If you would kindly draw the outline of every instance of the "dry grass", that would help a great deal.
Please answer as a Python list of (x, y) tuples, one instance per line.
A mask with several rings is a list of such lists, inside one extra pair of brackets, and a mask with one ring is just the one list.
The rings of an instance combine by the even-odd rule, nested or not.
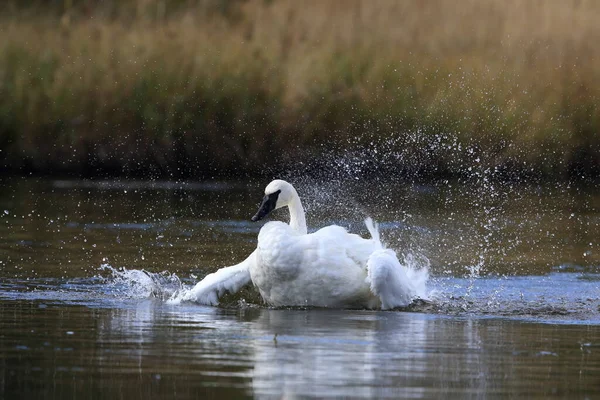
[[(470, 153), (456, 149), (469, 149), (481, 154), (487, 166), (520, 170), (533, 168), (552, 177), (599, 171), (600, 152), (600, 1), (467, 0), (460, 2), (437, 0), (413, 2), (340, 0), (295, 2), (282, 0), (234, 2), (219, 1), (147, 0), (99, 3), (72, 0), (44, 12), (38, 8), (8, 7), (0, 25), (0, 147), (5, 167), (83, 171), (105, 170), (178, 175), (196, 174), (215, 169), (252, 171), (273, 157), (297, 161), (318, 153), (322, 146), (347, 148), (377, 139), (391, 144), (385, 150), (405, 152), (396, 162), (401, 170), (408, 163), (456, 174), (471, 161)], [(453, 142), (451, 151), (430, 147), (439, 142)]]

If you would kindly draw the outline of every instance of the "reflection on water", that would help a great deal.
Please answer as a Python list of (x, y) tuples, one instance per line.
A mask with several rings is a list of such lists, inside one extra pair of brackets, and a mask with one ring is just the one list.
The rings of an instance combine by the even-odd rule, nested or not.
[(0, 197), (0, 398), (75, 398), (334, 397), (400, 398), (525, 396), (536, 397), (593, 398), (600, 390), (600, 193), (594, 190), (550, 187), (514, 187), (486, 182), (476, 187), (447, 182), (431, 186), (378, 185), (368, 188), (299, 182), (298, 187), (309, 214), (308, 224), (314, 229), (334, 222), (366, 234), (362, 220), (368, 214), (380, 221), (383, 238), (409, 262), (430, 267), (432, 302), (414, 305), (408, 312), (265, 309), (253, 288), (226, 299), (227, 308), (204, 307), (193, 304), (170, 305), (162, 301), (176, 290), (189, 286), (216, 268), (237, 263), (254, 249), (259, 226), (248, 221), (260, 199), (263, 184), (200, 184), (24, 180), (5, 180)]
[(1, 303), (0, 310), (3, 335), (1, 343), (3, 379), (0, 386), (7, 397), (49, 398), (80, 397), (97, 390), (102, 398), (141, 398), (150, 395), (176, 395), (184, 398), (209, 395), (234, 398), (244, 396), (273, 397), (304, 396), (420, 398), (454, 394), (461, 397), (484, 393), (496, 395), (546, 395), (577, 396), (597, 390), (600, 367), (600, 331), (598, 326), (523, 323), (496, 319), (464, 319), (413, 313), (324, 310), (221, 309), (193, 306), (170, 307), (156, 301), (122, 301), (120, 306), (93, 307), (52, 305), (37, 301)]
[(246, 396), (266, 397), (315, 396), (384, 398), (417, 398), (455, 395), (465, 398), (476, 394), (545, 396), (555, 394), (565, 397), (579, 396), (599, 390), (600, 356), (600, 328), (596, 326), (525, 323), (499, 319), (467, 319), (412, 313), (324, 310), (221, 309), (188, 305), (174, 308), (153, 300), (131, 301), (100, 307), (64, 306), (37, 301), (0, 303), (0, 319), (3, 333), (0, 343), (2, 355), (0, 389), (7, 398), (73, 398), (96, 392), (98, 398), (139, 398), (155, 395), (183, 397), (208, 396), (235, 398)]

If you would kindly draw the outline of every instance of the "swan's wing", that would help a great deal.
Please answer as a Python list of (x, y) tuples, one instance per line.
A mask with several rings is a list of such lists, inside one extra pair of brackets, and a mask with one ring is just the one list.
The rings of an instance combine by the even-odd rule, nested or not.
[(170, 302), (174, 303), (178, 303), (182, 301), (192, 301), (207, 305), (217, 305), (221, 296), (226, 293), (235, 293), (251, 281), (249, 269), (253, 262), (255, 262), (255, 250), (246, 260), (239, 264), (233, 266), (222, 268), (215, 272), (208, 275), (191, 289), (174, 295)]

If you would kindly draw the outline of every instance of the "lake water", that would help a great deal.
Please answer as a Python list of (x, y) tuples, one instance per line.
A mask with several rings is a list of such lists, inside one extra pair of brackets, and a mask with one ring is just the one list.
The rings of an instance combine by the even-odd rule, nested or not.
[[(461, 398), (520, 397), (599, 398), (600, 392), (600, 192), (596, 187), (503, 184), (481, 177), (461, 182), (442, 182), (432, 185), (409, 185), (398, 182), (329, 181), (295, 180), (313, 230), (335, 222), (366, 236), (363, 218), (370, 215), (379, 222), (383, 240), (413, 267), (430, 269), (429, 301), (417, 302), (405, 310), (387, 311), (305, 309), (272, 309), (264, 306), (253, 287), (225, 297), (220, 308), (190, 303), (174, 305), (164, 301), (176, 290), (189, 287), (208, 273), (243, 260), (254, 248), (261, 223), (250, 223), (267, 182), (225, 182), (193, 183), (3, 178), (0, 196), (0, 398), (284, 398), (295, 397), (406, 398)], [(285, 213), (277, 211), (272, 218), (285, 220)]]

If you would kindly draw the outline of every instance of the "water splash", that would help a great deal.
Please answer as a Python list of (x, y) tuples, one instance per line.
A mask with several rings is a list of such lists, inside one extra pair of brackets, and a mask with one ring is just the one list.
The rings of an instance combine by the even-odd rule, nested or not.
[(437, 290), (428, 288), (430, 262), (428, 258), (422, 254), (416, 253), (408, 253), (403, 255), (401, 262), (407, 269), (407, 275), (409, 280), (412, 284), (416, 291), (419, 300), (428, 300), (437, 294)]
[(164, 301), (172, 296), (176, 292), (182, 289), (184, 285), (181, 280), (176, 274), (165, 271), (158, 273), (154, 273), (144, 270), (120, 268), (118, 269), (114, 268), (108, 264), (102, 264), (99, 270), (110, 272), (110, 277), (101, 277), (111, 292), (121, 297), (138, 299), (149, 298), (155, 298)]

